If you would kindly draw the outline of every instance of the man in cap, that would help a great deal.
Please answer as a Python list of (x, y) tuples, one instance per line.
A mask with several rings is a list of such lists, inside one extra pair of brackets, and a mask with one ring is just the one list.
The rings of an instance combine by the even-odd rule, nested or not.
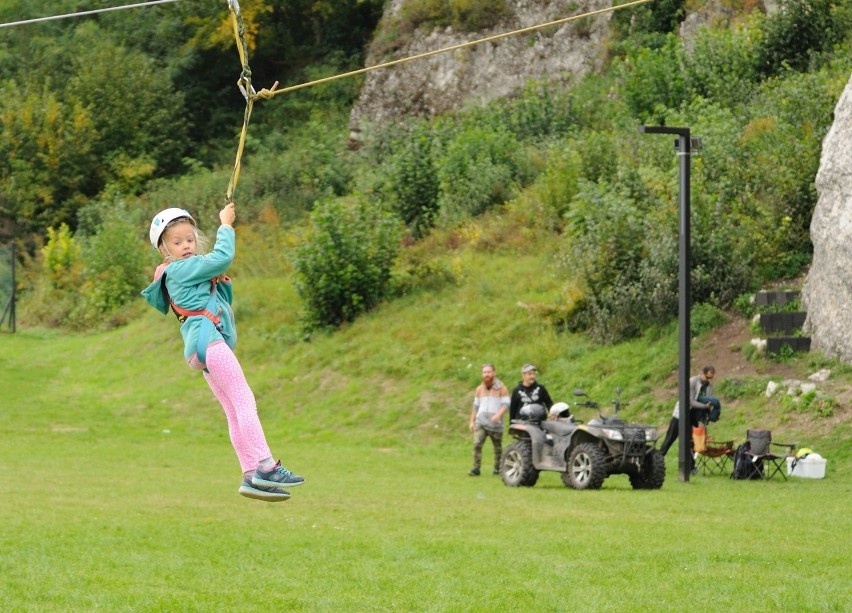
[(528, 363), (521, 368), (522, 379), (512, 391), (509, 408), (510, 420), (518, 419), (520, 409), (524, 406), (530, 404), (535, 404), (542, 405), (545, 409), (549, 409), (553, 405), (553, 401), (545, 387), (536, 381), (537, 373), (536, 367), (532, 364)]

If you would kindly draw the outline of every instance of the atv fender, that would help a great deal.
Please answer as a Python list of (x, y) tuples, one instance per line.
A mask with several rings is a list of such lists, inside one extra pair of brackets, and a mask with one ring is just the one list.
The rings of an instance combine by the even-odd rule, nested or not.
[(590, 443), (602, 447), (605, 451), (606, 449), (599, 436), (591, 433), (586, 425), (579, 425), (575, 431), (569, 436), (567, 449), (572, 449), (583, 443)]
[[(539, 470), (550, 470), (559, 469), (560, 467), (554, 465), (554, 459), (557, 463), (561, 458), (554, 458), (550, 450), (553, 445), (547, 438), (546, 434), (541, 428), (536, 425), (528, 423), (511, 424), (510, 428), (510, 433), (517, 438), (529, 438), (531, 441), (533, 466)], [(564, 458), (561, 459), (564, 469)]]

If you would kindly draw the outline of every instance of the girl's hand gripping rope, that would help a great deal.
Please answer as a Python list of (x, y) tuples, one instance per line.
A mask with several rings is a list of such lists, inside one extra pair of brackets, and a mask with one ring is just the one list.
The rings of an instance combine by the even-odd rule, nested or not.
[(235, 205), (232, 201), (231, 203), (229, 203), (220, 211), (219, 216), (221, 224), (228, 226), (232, 226), (235, 220)]

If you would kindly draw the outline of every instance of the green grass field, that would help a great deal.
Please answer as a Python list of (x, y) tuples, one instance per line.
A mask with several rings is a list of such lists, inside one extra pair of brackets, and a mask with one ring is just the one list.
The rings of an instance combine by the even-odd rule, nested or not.
[(225, 437), (129, 430), (114, 436), (60, 429), (4, 432), (0, 498), (0, 601), (8, 611), (254, 611), (258, 610), (449, 611), (524, 610), (549, 611), (681, 610), (697, 606), (736, 608), (747, 600), (755, 611), (848, 611), (849, 484), (836, 474), (824, 481), (735, 482), (719, 477), (698, 477), (684, 485), (671, 476), (661, 491), (633, 492), (624, 476), (610, 478), (600, 492), (578, 492), (565, 488), (555, 473), (545, 474), (533, 489), (508, 489), (495, 476), (465, 477), (469, 456), (467, 444), (375, 447), (349, 440), (313, 442), (275, 428), (269, 433), (289, 464), (309, 478), (288, 503), (264, 504), (237, 496), (238, 474)]
[[(292, 305), (292, 288), (279, 280), (238, 277), (239, 354), (255, 392), (272, 451), (308, 480), (287, 503), (267, 504), (238, 496), (240, 475), (221, 411), (201, 378), (181, 364), (181, 347), (174, 321), (147, 311), (125, 328), (82, 336), (30, 329), (0, 337), (0, 611), (669, 611), (710, 608), (808, 612), (849, 610), (850, 501), (848, 408), (840, 407), (832, 418), (785, 417), (759, 393), (726, 401), (717, 436), (741, 435), (746, 426), (762, 424), (819, 450), (829, 461), (826, 479), (753, 482), (698, 476), (683, 484), (677, 480), (675, 454), (669, 454), (667, 482), (660, 491), (632, 491), (625, 476), (610, 477), (601, 491), (577, 492), (564, 487), (556, 473), (545, 473), (533, 489), (510, 489), (490, 475), (470, 479), (471, 443), (466, 428), (469, 399), (482, 361), (495, 360), (500, 375), (529, 360), (536, 361), (553, 396), (561, 400), (580, 385), (605, 404), (616, 385), (625, 387), (626, 417), (666, 426), (672, 401), (671, 374), (677, 365), (674, 327), (615, 347), (593, 347), (583, 337), (555, 332), (515, 305), (553, 298), (560, 285), (544, 271), (528, 281), (519, 295), (500, 290), (524, 270), (546, 270), (541, 256), (468, 256), (466, 282), (432, 294), (412, 295), (384, 306), (337, 333), (301, 341)], [(478, 274), (486, 265), (505, 271), (503, 276)]]

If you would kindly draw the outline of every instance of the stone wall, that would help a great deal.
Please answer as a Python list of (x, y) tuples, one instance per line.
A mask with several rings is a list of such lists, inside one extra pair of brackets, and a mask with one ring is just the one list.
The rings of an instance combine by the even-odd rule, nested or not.
[[(385, 123), (400, 117), (415, 115), (433, 116), (506, 96), (520, 89), (529, 80), (565, 81), (601, 67), (604, 63), (611, 12), (580, 19), (547, 30), (540, 30), (433, 56), (428, 58), (368, 73), (359, 98), (352, 111), (350, 121), (351, 136), (356, 141), (364, 138), (371, 125)], [(536, 0), (509, 0), (513, 16), (493, 30), (478, 32), (456, 32), (449, 28), (433, 31), (418, 30), (407, 44), (394, 53), (393, 58), (378, 58), (368, 54), (366, 66), (375, 65), (387, 60), (407, 57), (442, 48), (611, 6), (610, 0), (580, 0), (571, 4), (577, 7), (569, 12), (564, 1)], [(404, 0), (392, 0), (386, 12), (386, 19), (398, 14)]]
[(852, 145), (852, 79), (851, 77), (836, 107), (833, 126), (824, 139), (819, 171), (816, 178), (816, 186), (819, 196), (811, 224), (811, 236), (814, 247), (814, 257), (802, 291), (802, 300), (808, 314), (804, 330), (812, 337), (812, 348), (852, 363)]

